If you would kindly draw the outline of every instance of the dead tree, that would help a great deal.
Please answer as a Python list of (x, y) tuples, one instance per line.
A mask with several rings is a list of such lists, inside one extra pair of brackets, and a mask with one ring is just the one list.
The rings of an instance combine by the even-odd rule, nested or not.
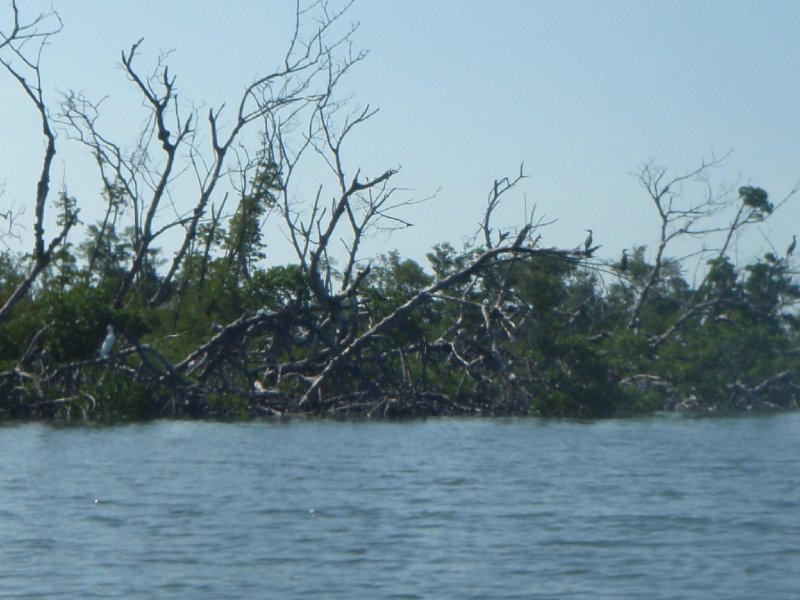
[[(127, 75), (142, 95), (148, 117), (134, 149), (125, 155), (118, 144), (100, 133), (97, 121), (100, 105), (72, 92), (64, 99), (62, 120), (71, 135), (86, 145), (96, 158), (104, 189), (113, 191), (131, 208), (134, 255), (116, 294), (115, 307), (121, 307), (141, 272), (154, 242), (169, 229), (180, 227), (184, 230), (183, 239), (149, 301), (150, 306), (158, 306), (165, 298), (190, 249), (197, 244), (200, 226), (208, 217), (214, 196), (237, 167), (228, 160), (232, 150), (251, 126), (274, 126), (278, 129), (269, 133), (273, 140), (282, 139), (283, 132), (301, 126), (308, 113), (331, 98), (337, 81), (345, 71), (364, 56), (349, 52), (351, 29), (330, 40), (345, 11), (332, 11), (323, 3), (316, 3), (320, 15), (313, 30), (306, 36), (304, 19), (310, 19), (309, 9), (297, 6), (293, 34), (280, 67), (245, 86), (238, 101), (232, 125), (222, 125), (226, 105), (209, 109), (203, 127), (196, 109), (187, 110), (179, 100), (175, 74), (171, 74), (164, 55), (159, 57), (150, 76), (144, 76), (135, 63), (143, 45), (141, 39), (122, 55), (122, 64)], [(172, 189), (186, 172), (194, 173), (197, 189), (193, 207), (172, 206), (176, 218), (158, 223), (158, 216), (167, 201), (172, 202)], [(102, 235), (112, 212), (110, 203), (101, 230)], [(161, 161), (155, 160), (151, 154), (156, 148), (164, 155)]]
[[(659, 235), (652, 266), (636, 296), (627, 324), (628, 329), (637, 330), (642, 310), (660, 279), (667, 260), (666, 251), (671, 244), (680, 240), (697, 240), (702, 245), (699, 249), (690, 251), (691, 255), (710, 261), (726, 256), (739, 234), (748, 227), (765, 221), (797, 192), (797, 186), (774, 206), (767, 201), (765, 192), (756, 188), (740, 187), (737, 195), (732, 187), (716, 193), (707, 181), (708, 171), (721, 166), (729, 155), (702, 161), (699, 166), (682, 174), (670, 176), (667, 169), (652, 162), (646, 163), (637, 174), (638, 180), (647, 193), (659, 216)], [(687, 321), (710, 310), (720, 302), (720, 297), (706, 297), (707, 285), (711, 270), (706, 268), (702, 279), (680, 313), (665, 330), (651, 335), (650, 344), (655, 349), (675, 335)], [(703, 196), (696, 200), (685, 197), (684, 185), (691, 182), (700, 183), (705, 189)], [(707, 241), (715, 237), (717, 242), (709, 246)], [(725, 215), (730, 215), (724, 223)]]
[(33, 217), (34, 245), (32, 253), (32, 263), (25, 278), (10, 295), (0, 310), (0, 322), (8, 319), (14, 307), (27, 293), (36, 279), (50, 264), (54, 254), (61, 245), (77, 219), (76, 213), (72, 212), (63, 219), (60, 231), (49, 242), (45, 238), (45, 215), (50, 197), (50, 180), (52, 164), (56, 151), (56, 139), (43, 90), (40, 61), (43, 49), (49, 39), (61, 29), (61, 21), (55, 12), (42, 14), (28, 22), (21, 22), (18, 5), (12, 1), (12, 24), (10, 29), (0, 30), (0, 61), (7, 73), (13, 77), (34, 106), (39, 116), (45, 148), (38, 181), (33, 198)]
[[(224, 382), (226, 390), (254, 396), (255, 404), (267, 412), (350, 412), (371, 413), (377, 410), (400, 415), (415, 410), (425, 413), (440, 411), (469, 411), (475, 409), (475, 402), (493, 402), (485, 398), (455, 396), (428, 389), (409, 372), (409, 361), (416, 356), (424, 368), (435, 368), (453, 356), (455, 369), (482, 385), (491, 380), (497, 384), (514, 380), (515, 363), (504, 348), (504, 340), (513, 339), (515, 329), (527, 316), (507, 301), (511, 287), (508, 274), (513, 265), (536, 259), (577, 260), (581, 252), (539, 247), (539, 238), (532, 235), (538, 225), (529, 221), (514, 235), (479, 251), (460, 268), (408, 297), (401, 305), (376, 319), (366, 319), (364, 311), (369, 309), (363, 269), (348, 282), (340, 275), (341, 290), (335, 293), (323, 279), (328, 274), (321, 269), (309, 273), (315, 300), (308, 306), (289, 305), (280, 311), (268, 311), (236, 320), (219, 331), (209, 343), (186, 357), (175, 369), (195, 374), (204, 382)], [(386, 340), (394, 338), (412, 313), (431, 303), (451, 303), (486, 317), (483, 327), (471, 330), (460, 325), (460, 318), (437, 340), (414, 339), (406, 346), (386, 346)], [(309, 226), (296, 230), (297, 240), (311, 247), (306, 269), (315, 269), (323, 249), (353, 198), (351, 191), (360, 187), (356, 178), (335, 202), (328, 221), (322, 221), (317, 203), (311, 209), (319, 234), (308, 243)], [(481, 278), (494, 279), (497, 275), (505, 279), (492, 304), (478, 307), (454, 290), (472, 288)], [(523, 178), (499, 183), (485, 213), (484, 230), (490, 229), (490, 216), (501, 196)], [(353, 311), (345, 331), (341, 331), (335, 317), (347, 310)], [(299, 358), (282, 361), (280, 349), (295, 349)], [(399, 356), (399, 371), (389, 365)], [(512, 409), (524, 413), (524, 402)], [(361, 242), (358, 234), (350, 244)], [(348, 255), (356, 255), (351, 246)]]

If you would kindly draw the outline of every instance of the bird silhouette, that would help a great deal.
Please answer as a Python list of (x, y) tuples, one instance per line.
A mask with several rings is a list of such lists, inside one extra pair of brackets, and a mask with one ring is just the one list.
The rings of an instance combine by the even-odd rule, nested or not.
[(786, 255), (787, 257), (792, 255), (796, 247), (796, 235), (793, 235), (792, 241), (788, 247), (786, 251)]
[(584, 249), (586, 254), (589, 255), (591, 254), (591, 250), (593, 239), (592, 231), (591, 229), (587, 229), (588, 234), (589, 234), (586, 238), (584, 242)]
[(622, 255), (619, 265), (619, 270), (620, 272), (624, 272), (627, 270), (628, 266), (628, 261), (627, 250), (623, 248)]

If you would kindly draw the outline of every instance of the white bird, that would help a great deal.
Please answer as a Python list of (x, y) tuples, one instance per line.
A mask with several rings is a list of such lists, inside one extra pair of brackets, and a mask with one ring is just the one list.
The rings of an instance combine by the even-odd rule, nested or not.
[(114, 345), (116, 340), (116, 336), (114, 332), (113, 326), (109, 324), (107, 328), (108, 333), (100, 349), (99, 353), (101, 358), (107, 358), (109, 355)]
[(584, 249), (587, 256), (591, 255), (593, 238), (592, 231), (591, 229), (587, 229), (588, 234), (589, 234), (586, 238), (584, 242)]

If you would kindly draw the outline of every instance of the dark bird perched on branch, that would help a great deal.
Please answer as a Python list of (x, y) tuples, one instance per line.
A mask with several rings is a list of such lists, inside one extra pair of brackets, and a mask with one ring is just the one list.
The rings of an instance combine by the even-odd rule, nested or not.
[(618, 268), (620, 272), (624, 272), (627, 270), (628, 266), (628, 261), (627, 250), (623, 248), (622, 255), (622, 256), (620, 260)]
[(792, 255), (796, 247), (796, 235), (793, 235), (792, 241), (788, 247), (786, 251), (786, 256), (788, 257)]
[(587, 228), (588, 235), (589, 234), (586, 238), (584, 242), (584, 249), (587, 256), (591, 256), (591, 251), (593, 239), (592, 230)]

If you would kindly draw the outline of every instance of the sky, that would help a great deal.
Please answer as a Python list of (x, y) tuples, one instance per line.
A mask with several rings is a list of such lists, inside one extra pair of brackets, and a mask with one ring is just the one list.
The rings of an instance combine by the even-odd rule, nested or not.
[[(534, 205), (537, 216), (554, 222), (540, 231), (544, 246), (576, 247), (592, 228), (600, 259), (616, 260), (623, 248), (656, 244), (659, 222), (653, 205), (633, 174), (650, 159), (678, 175), (713, 157), (730, 156), (711, 173), (711, 189), (743, 185), (761, 186), (778, 202), (800, 179), (800, 4), (794, 1), (516, 0), (356, 0), (345, 19), (359, 25), (352, 41), (369, 53), (341, 85), (354, 108), (369, 105), (381, 110), (355, 134), (347, 154), (348, 168), (374, 174), (400, 166), (395, 182), (407, 199), (434, 198), (406, 208), (400, 216), (414, 224), (413, 228), (376, 236), (365, 249), (367, 257), (393, 249), (421, 261), (434, 244), (447, 241), (458, 247), (477, 230), (493, 180), (517, 174), (522, 163), (528, 177), (506, 197), (497, 225), (519, 226)], [(65, 25), (45, 51), (42, 62), (48, 97), (55, 107), (60, 93), (76, 89), (95, 99), (106, 97), (103, 127), (129, 145), (146, 114), (120, 67), (120, 52), (144, 36), (140, 64), (150, 67), (160, 51), (172, 50), (168, 60), (183, 98), (205, 106), (234, 105), (245, 85), (280, 62), (291, 35), (293, 0), (240, 0), (224, 3), (208, 0), (52, 0)], [(0, 206), (25, 206), (23, 242), (31, 230), (33, 193), (42, 150), (35, 113), (13, 80), (0, 75), (0, 183), (6, 188)], [(78, 198), (86, 222), (102, 207), (97, 180), (86, 152), (60, 135), (56, 182)], [(787, 246), (800, 218), (800, 197), (738, 243), (733, 258), (740, 262), (769, 249), (768, 239), (780, 250)], [(281, 234), (270, 232), (267, 259), (279, 264), (293, 258)], [(29, 15), (50, 4), (29, 0), (21, 3)], [(706, 193), (704, 183), (685, 186), (686, 195)], [(7, 27), (9, 10), (0, 8), (0, 25)]]

